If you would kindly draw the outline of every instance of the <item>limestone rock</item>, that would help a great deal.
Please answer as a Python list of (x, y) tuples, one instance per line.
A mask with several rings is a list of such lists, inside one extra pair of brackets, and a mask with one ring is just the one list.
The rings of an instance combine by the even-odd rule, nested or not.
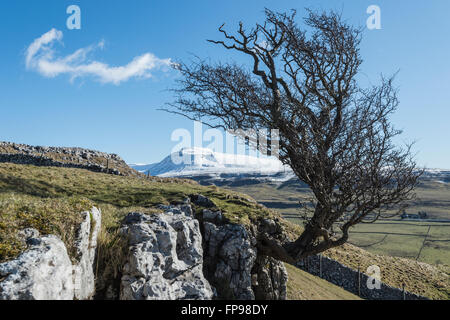
[(287, 272), (283, 263), (277, 260), (262, 255), (257, 248), (256, 232), (264, 232), (275, 238), (282, 238), (282, 228), (277, 221), (269, 219), (261, 219), (258, 228), (247, 228), (243, 225), (223, 224), (223, 216), (220, 211), (214, 212), (204, 208), (203, 215), (205, 276), (216, 289), (219, 297), (225, 299), (251, 300), (255, 299), (262, 300), (286, 300)]
[(286, 300), (287, 296), (287, 286), (288, 276), (287, 271), (283, 263), (270, 257), (258, 256), (254, 269), (256, 282), (253, 287), (254, 288), (255, 298), (258, 300)]
[(19, 240), (25, 245), (29, 244), (28, 243), (33, 241), (33, 239), (35, 239), (39, 238), (40, 234), (38, 230), (31, 228), (27, 228), (20, 231), (19, 230), (18, 236)]
[(94, 263), (96, 255), (97, 240), (101, 225), (101, 212), (95, 207), (89, 212), (83, 212), (83, 221), (80, 225), (77, 234), (77, 238), (75, 244), (78, 262), (73, 266), (74, 294), (74, 298), (78, 300), (87, 300), (92, 298), (95, 292), (95, 286)]
[(222, 298), (228, 299), (251, 300), (255, 298), (252, 288), (251, 272), (257, 255), (255, 245), (246, 230), (242, 225), (233, 225), (229, 224), (221, 226), (217, 226), (208, 222), (204, 222), (204, 229), (206, 276), (216, 288)]
[(129, 237), (130, 250), (124, 268), (121, 283), (120, 300), (144, 300), (211, 299), (213, 295), (213, 290), (203, 275), (203, 258), (202, 239), (198, 221), (184, 214), (180, 208), (167, 208), (166, 213), (147, 215), (136, 213), (131, 213), (124, 219), (122, 233)]
[(219, 223), (223, 221), (223, 216), (221, 211), (212, 211), (208, 209), (204, 209), (203, 212), (203, 220), (206, 221), (212, 222)]
[(0, 283), (0, 300), (72, 300), (74, 295), (74, 290), (72, 276), (72, 265), (65, 246), (63, 242), (56, 236), (48, 236), (40, 238), (29, 238), (27, 243), (31, 244), (30, 248), (19, 256), (17, 259), (0, 264), (0, 279), (4, 278)]
[(19, 238), (29, 247), (19, 257), (13, 260), (0, 264), (0, 289), (0, 299), (11, 300), (84, 300), (92, 298), (95, 292), (94, 264), (96, 253), (97, 239), (101, 224), (101, 213), (95, 206), (91, 211), (82, 213), (83, 220), (78, 229), (74, 245), (76, 252), (76, 264), (72, 264), (65, 246), (61, 239), (52, 235), (39, 238), (39, 232), (34, 229), (25, 229), (19, 232)]
[(177, 206), (169, 205), (158, 205), (157, 208), (163, 210), (166, 214), (173, 215), (182, 214), (188, 217), (194, 217), (194, 214), (192, 208), (188, 203), (185, 203)]

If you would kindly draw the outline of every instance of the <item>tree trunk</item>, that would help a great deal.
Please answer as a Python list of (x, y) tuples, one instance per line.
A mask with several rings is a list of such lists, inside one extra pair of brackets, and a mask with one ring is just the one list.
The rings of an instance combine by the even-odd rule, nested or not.
[(298, 258), (305, 258), (308, 254), (308, 248), (313, 244), (316, 239), (318, 231), (318, 227), (310, 225), (312, 223), (308, 223), (305, 227), (305, 229), (301, 236), (297, 240), (286, 245), (286, 250), (293, 259), (298, 260)]

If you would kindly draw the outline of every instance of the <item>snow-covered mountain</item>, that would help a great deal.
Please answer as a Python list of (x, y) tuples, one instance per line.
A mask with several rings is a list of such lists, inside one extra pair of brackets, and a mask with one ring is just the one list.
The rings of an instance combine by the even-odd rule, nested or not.
[(177, 152), (173, 153), (158, 163), (144, 165), (132, 164), (131, 167), (143, 173), (149, 173), (154, 176), (169, 177), (180, 177), (209, 176), (218, 178), (228, 176), (253, 176), (270, 177), (276, 180), (280, 179), (285, 180), (292, 178), (293, 174), (291, 170), (274, 157), (260, 156), (238, 155), (215, 152), (209, 149), (201, 148), (185, 148)]
[[(277, 159), (273, 157), (261, 156), (238, 155), (215, 152), (209, 149), (203, 148), (184, 148), (177, 152), (173, 153), (165, 158), (160, 162), (152, 164), (131, 164), (130, 166), (136, 170), (153, 176), (168, 177), (191, 178), (208, 184), (213, 183), (219, 185), (226, 183), (244, 183), (251, 183), (268, 181), (278, 183), (286, 182), (291, 179), (295, 179), (295, 176), (290, 168), (284, 165)], [(446, 185), (450, 183), (450, 170), (438, 169), (427, 169), (421, 179), (424, 182), (438, 182)]]

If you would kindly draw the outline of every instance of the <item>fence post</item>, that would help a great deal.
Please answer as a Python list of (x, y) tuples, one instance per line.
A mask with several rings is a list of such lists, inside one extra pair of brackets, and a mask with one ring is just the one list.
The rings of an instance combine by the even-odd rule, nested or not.
[(358, 295), (360, 298), (361, 294), (361, 289), (360, 291), (361, 283), (360, 268), (360, 262), (358, 262)]
[(406, 300), (405, 285), (403, 282), (402, 286), (403, 300)]
[(319, 254), (319, 277), (322, 278), (322, 256), (323, 255)]

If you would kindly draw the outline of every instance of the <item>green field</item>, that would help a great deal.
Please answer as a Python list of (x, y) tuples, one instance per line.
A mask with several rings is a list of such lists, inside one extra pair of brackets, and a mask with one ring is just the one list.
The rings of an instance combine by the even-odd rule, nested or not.
[[(376, 254), (388, 255), (407, 258), (432, 264), (441, 264), (450, 265), (450, 223), (422, 221), (404, 221), (397, 218), (381, 220), (370, 224), (359, 224), (350, 231), (350, 243)], [(265, 205), (280, 212), (286, 220), (299, 224), (303, 223), (299, 209), (298, 202), (312, 196), (309, 189), (296, 183), (289, 182), (280, 185), (264, 183), (229, 188), (246, 193)], [(431, 219), (450, 219), (450, 185), (429, 181), (423, 181), (417, 189), (417, 197), (415, 201), (411, 202), (407, 212), (414, 213), (425, 211)]]
[[(350, 243), (373, 253), (407, 258), (432, 264), (443, 264), (450, 265), (450, 223), (446, 224), (441, 223), (381, 220), (371, 224), (361, 224), (353, 228), (350, 233)], [(293, 222), (301, 223), (301, 219), (291, 218), (287, 219)]]

